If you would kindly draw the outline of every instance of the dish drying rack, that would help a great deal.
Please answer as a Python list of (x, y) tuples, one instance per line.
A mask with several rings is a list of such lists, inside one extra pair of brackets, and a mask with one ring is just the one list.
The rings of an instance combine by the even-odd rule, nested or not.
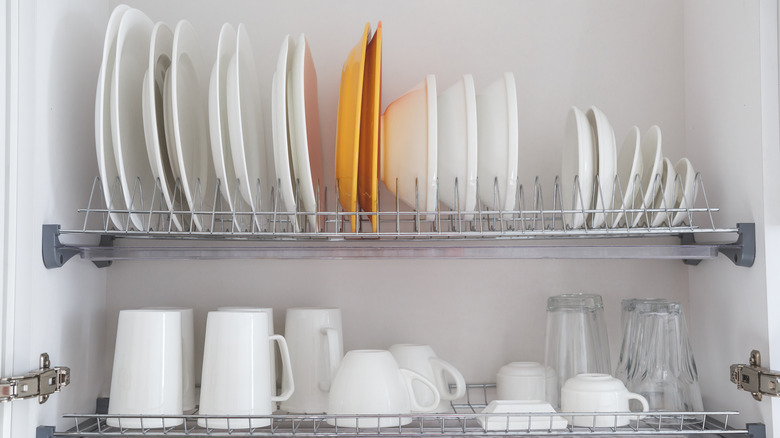
[[(387, 415), (381, 416), (277, 414), (262, 417), (232, 416), (205, 416), (194, 413), (185, 415), (160, 417), (129, 415), (122, 416), (102, 414), (65, 414), (63, 420), (74, 425), (67, 430), (59, 431), (47, 426), (39, 428), (39, 438), (68, 437), (229, 437), (332, 437), (348, 436), (379, 437), (448, 437), (553, 436), (592, 435), (604, 436), (637, 435), (678, 435), (717, 436), (728, 435), (763, 438), (763, 424), (749, 425), (744, 429), (730, 427), (730, 421), (739, 414), (733, 411), (713, 412), (650, 412), (642, 419), (633, 419), (625, 426), (590, 427), (569, 425), (562, 429), (552, 429), (553, 418), (567, 415), (562, 413), (506, 414), (481, 414), (495, 391), (495, 384), (468, 384), (465, 398), (451, 403), (453, 413), (429, 414)], [(377, 421), (381, 418), (394, 418), (412, 420), (408, 425), (386, 427), (341, 427), (328, 424), (328, 420), (357, 417)], [(134, 418), (182, 423), (176, 426), (157, 428), (134, 429), (108, 426), (105, 421), (109, 419)], [(265, 419), (271, 425), (266, 427), (217, 429), (198, 425), (198, 420), (213, 421), (222, 419), (240, 421)], [(589, 416), (612, 422), (617, 423), (617, 418), (627, 413), (577, 413), (568, 415)], [(496, 421), (486, 431), (479, 419), (490, 419)], [(108, 404), (105, 398), (99, 404), (105, 412)], [(512, 427), (494, 427), (497, 421)]]
[[(258, 180), (255, 187), (257, 211), (250, 209), (241, 197), (238, 184), (234, 194), (235, 203), (231, 211), (220, 194), (221, 183), (218, 179), (215, 193), (206, 200), (198, 179), (194, 192), (195, 203), (187, 208), (180, 181), (174, 185), (171, 209), (167, 205), (158, 179), (152, 188), (142, 186), (140, 178), (135, 179), (130, 205), (140, 205), (145, 193), (151, 189), (151, 202), (134, 209), (112, 208), (121, 194), (119, 180), (114, 181), (107, 203), (99, 177), (94, 179), (87, 207), (77, 211), (84, 216), (81, 229), (63, 229), (57, 224), (43, 224), (43, 259), (47, 268), (61, 267), (71, 257), (78, 255), (103, 268), (114, 260), (141, 259), (308, 258), (519, 258), (679, 259), (693, 265), (722, 253), (739, 266), (751, 266), (755, 257), (755, 228), (753, 223), (739, 223), (735, 228), (718, 228), (714, 219), (719, 209), (710, 205), (701, 174), (695, 176), (694, 200), (683, 199), (684, 208), (668, 205), (661, 198), (643, 206), (644, 193), (640, 190), (634, 195), (636, 208), (564, 208), (562, 182), (557, 176), (551, 189), (552, 199), (546, 199), (540, 177), (536, 178), (529, 194), (518, 182), (513, 210), (500, 208), (501, 193), (496, 179), (492, 206), (478, 201), (476, 211), (462, 211), (458, 205), (458, 180), (454, 185), (455, 208), (445, 208), (437, 199), (435, 211), (420, 211), (421, 184), (416, 180), (414, 206), (407, 206), (394, 196), (391, 204), (379, 202), (379, 212), (345, 211), (338, 202), (339, 182), (335, 183), (335, 197), (326, 188), (316, 193), (316, 211), (303, 211), (301, 199), (296, 199), (294, 211), (286, 211), (278, 185), (267, 190)], [(60, 235), (100, 235), (100, 244), (61, 243)], [(672, 219), (681, 213), (683, 222), (674, 226), (669, 219), (660, 227), (647, 226), (658, 213)], [(583, 191), (575, 177), (570, 205), (582, 205)], [(612, 199), (624, 199), (621, 181), (615, 178)], [(569, 224), (575, 215), (587, 218), (581, 228), (571, 228)], [(606, 217), (606, 224), (597, 228), (591, 226), (598, 213)], [(639, 217), (637, 225), (625, 219), (615, 227), (612, 220), (619, 215), (630, 219)], [(717, 235), (707, 243), (698, 243), (695, 236)], [(653, 184), (654, 192), (665, 189), (658, 175)], [(594, 194), (603, 194), (598, 176), (592, 188)], [(131, 214), (142, 221), (144, 227), (134, 228)], [(639, 237), (656, 237), (654, 241), (619, 240)], [(121, 217), (121, 227), (115, 227), (110, 215)], [(678, 174), (673, 189), (676, 193), (683, 183)], [(179, 217), (182, 229), (175, 227), (173, 217)], [(609, 243), (594, 243), (594, 239), (609, 238)], [(122, 239), (122, 245), (115, 244), (117, 238), (138, 238)], [(204, 226), (196, 228), (195, 217)], [(193, 245), (194, 240), (211, 242)], [(376, 221), (376, 229), (372, 229), (371, 219)]]

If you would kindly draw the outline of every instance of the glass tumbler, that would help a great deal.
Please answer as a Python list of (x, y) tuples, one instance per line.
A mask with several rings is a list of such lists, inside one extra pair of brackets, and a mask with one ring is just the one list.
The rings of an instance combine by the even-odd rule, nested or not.
[(631, 299), (623, 301), (623, 323), (624, 339), (621, 347), (620, 358), (615, 375), (624, 382), (629, 390), (643, 395), (648, 401), (651, 411), (702, 411), (703, 407), (696, 366), (681, 305), (675, 302), (659, 299)]
[(601, 296), (596, 294), (564, 294), (548, 298), (547, 311), (545, 365), (555, 370), (556, 377), (549, 380), (547, 390), (548, 400), (555, 408), (560, 408), (560, 391), (566, 380), (580, 373), (600, 373), (609, 374), (611, 369), (608, 340)]

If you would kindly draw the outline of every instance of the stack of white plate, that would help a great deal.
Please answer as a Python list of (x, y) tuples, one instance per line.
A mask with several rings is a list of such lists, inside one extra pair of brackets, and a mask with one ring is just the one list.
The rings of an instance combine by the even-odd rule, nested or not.
[(560, 193), (556, 193), (555, 208), (565, 210), (563, 217), (568, 228), (598, 228), (678, 226), (690, 220), (690, 212), (695, 196), (695, 172), (688, 158), (682, 158), (675, 165), (662, 154), (662, 137), (660, 128), (654, 125), (640, 138), (640, 130), (635, 126), (631, 128), (617, 154), (614, 131), (605, 114), (593, 105), (584, 113), (576, 107), (571, 107), (565, 126), (566, 141), (564, 146), (561, 178), (559, 182)]
[[(209, 81), (196, 32), (189, 22), (182, 20), (173, 28), (162, 22), (155, 23), (141, 11), (121, 5), (112, 12), (106, 33), (96, 99), (96, 146), (101, 186), (111, 221), (118, 230), (207, 231), (214, 228), (217, 212), (246, 212), (232, 215), (231, 228), (235, 230), (263, 229), (263, 216), (255, 213), (273, 211), (316, 212), (322, 174), (320, 135), (315, 67), (304, 35), (294, 42), (289, 36), (283, 42), (273, 86), (273, 147), (266, 145), (257, 75), (251, 43), (245, 26), (223, 25), (217, 45), (217, 54)], [(315, 215), (308, 214), (308, 224), (316, 226)], [(299, 221), (291, 214), (290, 221), (300, 230)], [(156, 212), (166, 212), (162, 224)]]

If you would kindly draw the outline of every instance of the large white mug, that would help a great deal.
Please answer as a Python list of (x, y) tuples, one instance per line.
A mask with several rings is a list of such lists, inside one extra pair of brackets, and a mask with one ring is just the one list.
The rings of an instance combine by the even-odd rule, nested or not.
[(182, 375), (183, 379), (182, 386), (182, 403), (183, 411), (189, 411), (195, 409), (196, 405), (195, 368), (194, 335), (194, 324), (193, 309), (180, 307), (146, 307), (143, 309), (162, 310), (177, 311), (181, 313), (182, 337)]
[[(203, 415), (220, 416), (243, 415), (250, 416), (266, 416), (272, 414), (276, 402), (285, 400), (294, 392), (294, 382), (291, 375), (290, 360), (286, 342), (282, 336), (269, 334), (268, 325), (268, 314), (264, 312), (213, 311), (208, 313), (205, 339), (199, 414)], [(197, 424), (203, 427), (219, 429), (242, 429), (267, 426), (271, 423), (269, 418), (246, 419), (208, 418), (200, 418)], [(275, 387), (271, 387), (269, 339), (279, 344), (282, 361), (282, 370), (288, 378), (286, 385), (282, 385), (282, 394), (276, 395)]]
[[(454, 366), (438, 357), (430, 345), (420, 344), (395, 344), (388, 349), (394, 356), (400, 367), (414, 371), (434, 383), (438, 391), (441, 400), (435, 412), (450, 412), (451, 408), (448, 402), (463, 397), (466, 391), (466, 385), (464, 377)], [(435, 394), (422, 383), (415, 381), (412, 385), (416, 397), (422, 405), (427, 405), (435, 398)], [(455, 387), (453, 391), (450, 391), (447, 375), (453, 382)]]
[[(328, 415), (341, 415), (325, 420), (330, 424), (342, 427), (358, 427), (363, 428), (392, 427), (411, 423), (411, 410), (417, 412), (433, 412), (438, 408), (440, 397), (435, 385), (423, 376), (413, 371), (399, 367), (393, 355), (388, 350), (352, 350), (345, 355), (330, 387), (328, 410)], [(423, 383), (435, 395), (428, 405), (422, 405), (415, 395), (412, 384), (415, 380)], [(398, 415), (398, 417), (372, 417), (369, 415), (387, 415)]]
[(540, 363), (534, 362), (513, 362), (501, 367), (497, 375), (496, 383), (498, 400), (532, 400), (547, 401), (546, 388), (549, 375), (552, 371)]
[[(251, 312), (262, 312), (268, 314), (268, 324), (269, 334), (275, 334), (274, 328), (273, 309), (269, 308), (241, 307), (218, 307), (217, 311)], [(269, 339), (270, 359), (270, 363), (271, 373), (270, 371), (271, 387), (275, 390), (277, 387), (278, 376), (277, 369), (277, 357), (275, 345), (275, 341)]]
[(333, 378), (340, 364), (343, 353), (342, 319), (340, 308), (289, 308), (286, 313), (285, 336), (289, 348), (292, 372), (295, 382), (296, 390), (289, 399), (281, 403), (281, 409), (289, 412), (300, 413), (325, 413), (328, 405), (328, 393)]
[[(182, 331), (181, 312), (173, 310), (140, 309), (120, 311), (118, 322), (108, 415), (137, 414), (147, 416), (182, 415)], [(155, 428), (176, 426), (184, 423), (182, 418), (109, 418), (107, 422), (108, 426), (126, 428)]]
[[(577, 375), (567, 380), (562, 387), (561, 396), (561, 411), (569, 413), (582, 412), (596, 412), (611, 413), (630, 412), (629, 400), (636, 400), (641, 403), (643, 412), (647, 412), (649, 408), (648, 402), (642, 395), (629, 392), (620, 380), (607, 374), (591, 373)], [(570, 421), (573, 426), (594, 427), (612, 427), (628, 425), (631, 420), (642, 418), (644, 416), (623, 416), (605, 415), (599, 416), (573, 415)]]

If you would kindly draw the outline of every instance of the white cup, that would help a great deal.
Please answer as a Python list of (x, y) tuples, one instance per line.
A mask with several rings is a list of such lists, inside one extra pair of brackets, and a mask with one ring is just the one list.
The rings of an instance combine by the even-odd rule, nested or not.
[[(241, 307), (220, 307), (216, 310), (221, 311), (244, 312), (263, 312), (268, 314), (268, 326), (269, 334), (275, 334), (274, 328), (273, 309), (269, 308)], [(271, 376), (270, 374), (271, 384), (271, 388), (276, 389), (277, 387), (278, 376), (277, 369), (277, 357), (275, 345), (273, 340), (269, 340)]]
[(300, 413), (324, 413), (328, 406), (328, 392), (343, 355), (342, 319), (340, 308), (289, 308), (286, 313), (285, 336), (289, 347), (292, 372), (296, 386), (296, 391), (289, 399), (281, 403), (281, 409), (289, 412)]
[(547, 401), (546, 391), (547, 379), (549, 373), (548, 368), (536, 362), (513, 362), (501, 367), (497, 375), (496, 383), (498, 400), (532, 400)]
[[(266, 416), (272, 414), (276, 402), (285, 400), (294, 392), (294, 383), (291, 375), (290, 360), (286, 342), (282, 336), (269, 334), (268, 325), (268, 314), (264, 312), (213, 311), (208, 313), (205, 339), (199, 415), (222, 416), (242, 415), (253, 416)], [(265, 418), (251, 419), (201, 418), (197, 420), (199, 426), (217, 429), (242, 429), (268, 426), (271, 419)], [(278, 342), (282, 360), (282, 370), (288, 377), (287, 384), (282, 386), (283, 393), (277, 396), (270, 383), (270, 350), (268, 346), (269, 340)]]
[[(137, 414), (146, 416), (179, 415), (183, 414), (182, 401), (182, 313), (174, 310), (140, 309), (136, 310), (123, 310), (119, 313), (108, 415)], [(107, 424), (112, 427), (131, 428), (155, 428), (176, 426), (183, 423), (183, 418), (107, 418)]]
[[(642, 395), (629, 392), (621, 381), (607, 374), (587, 373), (577, 375), (567, 380), (562, 387), (561, 396), (561, 411), (570, 413), (581, 412), (594, 412), (613, 413), (630, 412), (629, 400), (636, 400), (641, 403), (643, 412), (647, 412), (649, 408), (648, 402)], [(642, 416), (615, 416), (611, 415), (593, 416), (581, 416), (571, 416), (570, 423), (575, 426), (592, 427), (612, 427), (629, 425), (630, 421), (644, 417)]]
[[(463, 397), (466, 391), (466, 383), (461, 373), (451, 364), (437, 357), (431, 346), (423, 344), (395, 344), (389, 348), (401, 368), (409, 369), (418, 373), (436, 385), (441, 400), (435, 412), (450, 412), (451, 408), (448, 402)], [(416, 381), (412, 384), (415, 396), (422, 405), (428, 405), (435, 397), (435, 393), (431, 391), (422, 383)], [(447, 375), (454, 383), (455, 387), (454, 391), (450, 392)]]
[[(421, 375), (413, 371), (399, 367), (392, 354), (386, 350), (352, 350), (345, 355), (331, 386), (329, 396), (328, 415), (343, 415), (343, 416), (328, 418), (327, 423), (343, 427), (356, 427), (365, 428), (390, 427), (409, 424), (412, 420), (408, 415), (412, 412), (432, 412), (437, 409), (440, 399), (438, 391), (433, 383)], [(412, 385), (413, 381), (419, 381), (429, 388), (435, 395), (429, 404), (423, 406), (415, 395)], [(400, 415), (396, 417), (373, 417), (367, 416), (352, 417), (348, 415)]]
[(178, 311), (181, 315), (182, 345), (182, 364), (183, 368), (182, 373), (183, 378), (182, 387), (182, 403), (183, 411), (189, 411), (195, 409), (197, 397), (196, 398), (195, 375), (194, 327), (193, 309), (180, 307), (146, 307), (142, 309)]

